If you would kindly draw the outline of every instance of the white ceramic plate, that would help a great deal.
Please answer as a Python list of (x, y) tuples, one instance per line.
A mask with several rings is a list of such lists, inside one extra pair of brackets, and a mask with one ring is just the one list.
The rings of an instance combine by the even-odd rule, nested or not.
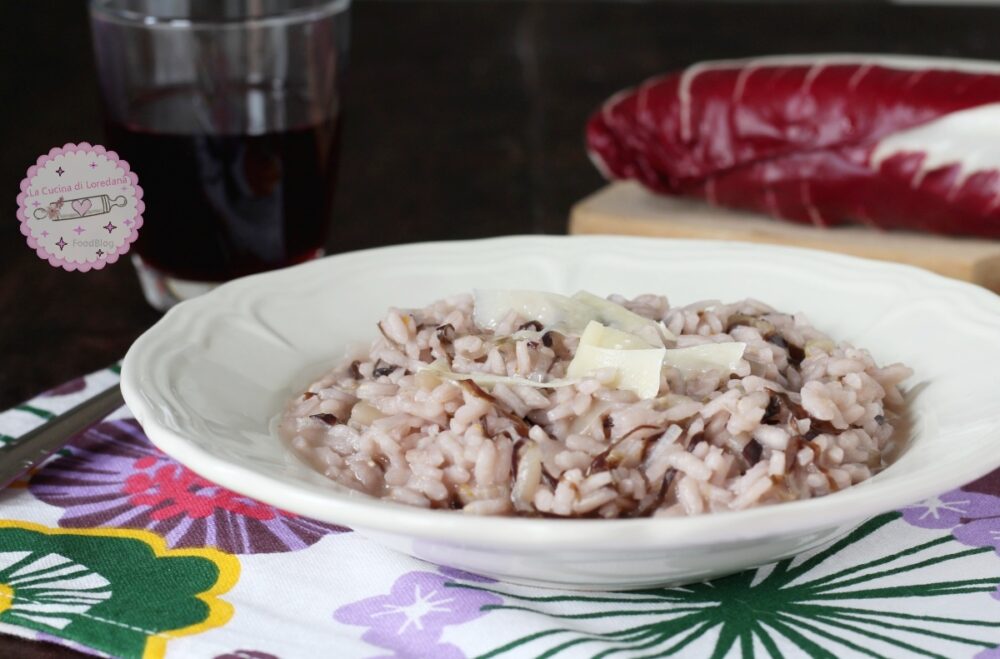
[[(573, 588), (613, 589), (641, 587), (702, 579), (787, 557), (837, 537), (867, 518), (958, 487), (1000, 465), (1000, 298), (985, 290), (908, 267), (806, 250), (733, 243), (601, 237), (515, 237), (477, 241), (420, 244), (355, 252), (229, 283), (202, 297), (179, 305), (136, 341), (123, 361), (122, 386), (126, 402), (156, 446), (199, 474), (233, 490), (299, 514), (348, 526), (380, 543), (418, 557), (510, 581)], [(865, 483), (827, 497), (737, 512), (674, 519), (568, 520), (475, 517), (461, 513), (425, 510), (377, 500), (340, 487), (299, 461), (276, 436), (273, 423), (287, 401), (341, 357), (346, 344), (373, 339), (376, 322), (389, 306), (414, 307), (475, 287), (535, 288), (570, 293), (583, 288), (599, 294), (665, 293), (675, 305), (713, 297), (731, 302), (751, 295), (787, 311), (804, 310), (818, 328), (871, 350), (878, 363), (901, 361), (913, 367), (912, 430), (906, 450), (892, 466)]]

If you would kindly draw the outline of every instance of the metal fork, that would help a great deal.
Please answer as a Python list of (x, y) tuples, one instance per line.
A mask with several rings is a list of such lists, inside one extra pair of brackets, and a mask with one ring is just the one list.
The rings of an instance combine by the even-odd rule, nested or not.
[(83, 402), (16, 439), (10, 441), (0, 447), (0, 489), (5, 488), (27, 471), (43, 462), (49, 456), (67, 444), (71, 438), (99, 421), (124, 404), (119, 385), (116, 384), (100, 394)]

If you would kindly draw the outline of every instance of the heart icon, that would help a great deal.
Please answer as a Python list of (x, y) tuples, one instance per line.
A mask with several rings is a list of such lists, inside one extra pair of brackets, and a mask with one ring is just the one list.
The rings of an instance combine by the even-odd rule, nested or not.
[(92, 207), (92, 203), (90, 199), (85, 198), (83, 199), (78, 199), (71, 202), (72, 209), (82, 218)]

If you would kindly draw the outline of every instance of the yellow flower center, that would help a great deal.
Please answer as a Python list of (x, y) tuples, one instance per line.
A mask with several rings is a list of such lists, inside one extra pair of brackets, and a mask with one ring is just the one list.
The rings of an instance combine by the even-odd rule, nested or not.
[(8, 585), (0, 583), (0, 614), (1, 614), (12, 606), (14, 597), (14, 590)]

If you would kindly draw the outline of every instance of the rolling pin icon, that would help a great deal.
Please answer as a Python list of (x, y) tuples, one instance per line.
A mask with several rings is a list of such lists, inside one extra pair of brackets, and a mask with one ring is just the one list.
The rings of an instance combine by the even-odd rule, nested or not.
[(76, 219), (105, 214), (115, 207), (125, 207), (128, 203), (126, 197), (120, 195), (113, 199), (105, 194), (97, 195), (67, 200), (61, 198), (49, 204), (47, 208), (39, 208), (34, 211), (34, 218), (39, 219), (49, 218), (56, 221)]

